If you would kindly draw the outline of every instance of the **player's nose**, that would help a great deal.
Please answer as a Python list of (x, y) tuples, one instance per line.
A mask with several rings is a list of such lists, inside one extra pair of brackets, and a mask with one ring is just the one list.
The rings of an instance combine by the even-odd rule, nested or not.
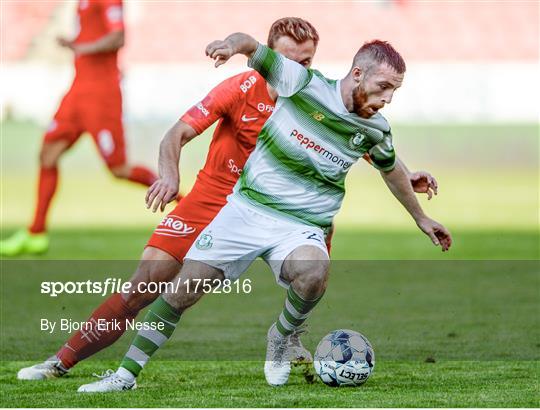
[(390, 104), (392, 100), (393, 96), (393, 92), (389, 93), (384, 96), (383, 95), (382, 102), (384, 104)]

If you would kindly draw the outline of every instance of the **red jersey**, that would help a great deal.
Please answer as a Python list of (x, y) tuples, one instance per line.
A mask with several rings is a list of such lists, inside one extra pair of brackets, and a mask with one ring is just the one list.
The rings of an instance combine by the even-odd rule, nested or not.
[[(78, 6), (77, 12), (78, 32), (74, 43), (83, 43), (92, 42), (112, 32), (124, 30), (122, 0), (80, 0)], [(75, 68), (76, 72), (75, 83), (79, 86), (93, 90), (97, 88), (101, 89), (105, 88), (112, 83), (117, 84), (119, 80), (119, 72), (117, 62), (117, 57), (118, 51), (113, 51), (93, 54), (79, 55), (75, 55)]]
[(211, 142), (204, 167), (199, 172), (193, 190), (204, 190), (205, 195), (211, 194), (222, 206), (226, 201), (226, 196), (230, 194), (242, 171), (243, 166), (255, 146), (258, 135), (264, 124), (273, 112), (275, 103), (268, 93), (267, 85), (263, 77), (255, 71), (248, 71), (232, 77), (225, 80), (216, 87), (202, 100), (186, 112), (180, 119), (192, 127), (199, 135), (217, 120), (219, 121)]

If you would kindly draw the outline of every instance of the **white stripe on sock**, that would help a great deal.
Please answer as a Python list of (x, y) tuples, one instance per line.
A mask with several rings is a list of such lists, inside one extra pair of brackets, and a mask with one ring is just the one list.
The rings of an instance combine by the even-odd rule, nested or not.
[(285, 307), (292, 316), (297, 319), (305, 319), (309, 316), (309, 312), (305, 314), (302, 314), (296, 310), (294, 306), (292, 305), (288, 299), (286, 299), (285, 302)]
[(142, 367), (146, 364), (149, 359), (149, 356), (137, 347), (133, 345), (131, 345), (126, 355), (126, 357), (127, 357), (135, 361)]
[(166, 320), (154, 312), (151, 312), (162, 321), (174, 327), (174, 328), (176, 327), (176, 323), (170, 322)]
[(287, 320), (283, 314), (284, 313), (281, 313), (278, 319), (282, 326), (289, 331), (293, 331), (297, 328), (289, 322)]
[(168, 339), (165, 335), (158, 331), (149, 329), (143, 329), (138, 332), (138, 335), (143, 337), (149, 340), (153, 343), (159, 347)]

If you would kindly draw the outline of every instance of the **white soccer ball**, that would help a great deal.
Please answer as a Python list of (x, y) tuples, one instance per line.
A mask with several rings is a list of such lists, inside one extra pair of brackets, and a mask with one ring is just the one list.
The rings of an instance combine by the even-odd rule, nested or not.
[(358, 386), (366, 382), (373, 371), (375, 364), (375, 355), (372, 346), (366, 337), (359, 333), (348, 329), (340, 329), (332, 332), (325, 336), (318, 345), (315, 353), (314, 362), (315, 371), (323, 382), (330, 386)]

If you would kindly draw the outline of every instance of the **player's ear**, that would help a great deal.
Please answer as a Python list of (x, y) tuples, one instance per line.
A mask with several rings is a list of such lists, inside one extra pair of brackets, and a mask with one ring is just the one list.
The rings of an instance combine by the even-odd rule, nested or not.
[(361, 68), (357, 66), (354, 66), (351, 71), (353, 80), (356, 82), (354, 83), (360, 83), (363, 72)]

